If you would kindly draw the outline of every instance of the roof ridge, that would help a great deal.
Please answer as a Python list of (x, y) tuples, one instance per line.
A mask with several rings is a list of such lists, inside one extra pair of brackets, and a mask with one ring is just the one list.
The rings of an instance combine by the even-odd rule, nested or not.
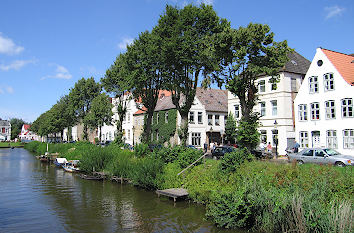
[(352, 56), (350, 55), (336, 51), (327, 49), (320, 47), (322, 50), (327, 50), (328, 51), (337, 53), (348, 56)]

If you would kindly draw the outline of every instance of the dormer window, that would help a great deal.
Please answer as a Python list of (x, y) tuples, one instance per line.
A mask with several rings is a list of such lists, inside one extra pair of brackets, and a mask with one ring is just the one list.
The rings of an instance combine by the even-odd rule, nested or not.
[(265, 91), (265, 80), (260, 80), (258, 84), (259, 86), (259, 91), (260, 93), (264, 93)]
[(334, 90), (334, 80), (333, 73), (328, 73), (324, 74), (324, 89), (325, 91), (329, 91)]
[(319, 91), (318, 77), (316, 76), (312, 76), (310, 77), (309, 78), (309, 93), (318, 93)]

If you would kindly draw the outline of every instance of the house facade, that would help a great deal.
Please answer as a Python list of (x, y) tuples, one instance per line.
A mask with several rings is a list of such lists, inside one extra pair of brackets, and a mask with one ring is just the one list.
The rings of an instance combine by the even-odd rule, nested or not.
[(30, 131), (30, 129), (31, 125), (27, 124), (24, 124), (21, 129), (21, 131), (18, 137), (21, 141), (41, 141), (42, 139), (42, 138), (34, 133), (35, 132)]
[(296, 118), (296, 138), (300, 145), (300, 148), (315, 147), (325, 147), (335, 149), (344, 154), (354, 155), (354, 112), (353, 108), (354, 94), (354, 57), (349, 55), (321, 48), (318, 48), (307, 73), (303, 83), (295, 100)]
[(0, 117), (0, 141), (7, 141), (11, 140), (11, 123), (8, 121), (6, 120), (2, 120)]
[[(270, 83), (271, 76), (261, 76), (257, 79), (258, 89), (258, 101), (253, 110), (260, 114), (260, 124), (259, 131), (261, 136), (260, 140), (267, 144), (270, 142), (273, 148), (277, 147), (278, 153), (280, 155), (286, 155), (286, 149), (292, 147), (295, 141), (295, 124), (294, 101), (295, 98), (307, 71), (310, 65), (310, 61), (309, 61), (296, 52), (295, 52), (288, 55), (289, 60), (279, 72), (279, 82), (275, 83)], [(241, 108), (239, 99), (230, 92), (228, 92), (228, 111), (233, 114), (236, 119), (241, 119)]]

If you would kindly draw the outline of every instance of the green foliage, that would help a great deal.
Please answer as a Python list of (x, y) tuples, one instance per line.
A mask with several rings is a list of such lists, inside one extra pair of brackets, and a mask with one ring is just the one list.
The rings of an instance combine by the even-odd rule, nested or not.
[[(116, 152), (112, 151), (111, 152), (114, 156), (112, 161), (110, 162), (105, 170), (109, 172), (112, 175), (125, 178), (129, 178), (133, 176), (131, 174), (134, 169), (133, 164), (134, 166), (133, 159), (133, 153), (127, 150), (123, 150), (119, 149), (118, 150), (116, 146), (115, 151)], [(112, 146), (107, 147), (110, 149)]]
[(237, 127), (237, 122), (232, 113), (229, 113), (225, 126), (225, 141), (231, 143), (231, 144), (235, 144), (236, 142), (237, 135), (236, 131)]
[(249, 149), (249, 150), (253, 149), (257, 146), (259, 142), (260, 134), (257, 129), (259, 125), (258, 121), (258, 117), (255, 113), (248, 117), (250, 118), (244, 118), (243, 116), (239, 122), (237, 129), (237, 142), (240, 147), (245, 147)]
[(228, 173), (235, 172), (243, 163), (252, 159), (252, 155), (248, 150), (247, 148), (243, 148), (239, 149), (239, 148), (233, 152), (227, 153), (222, 157), (220, 165), (220, 170), (226, 173)]
[(181, 168), (179, 164), (175, 162), (173, 163), (168, 163), (165, 167), (164, 165), (163, 178), (163, 182), (160, 183), (158, 188), (161, 189), (167, 189), (171, 188), (182, 187), (183, 183), (183, 179), (181, 175), (179, 176), (176, 175), (180, 172), (181, 172)]
[(23, 124), (27, 124), (26, 123), (24, 120), (16, 118), (12, 118), (10, 119), (11, 129), (11, 140), (14, 140), (18, 135), (21, 131)]
[[(176, 109), (172, 109), (168, 110), (156, 112), (154, 114), (152, 126), (153, 138), (154, 138), (153, 142), (157, 143), (162, 144), (169, 141), (171, 137), (173, 137), (176, 131), (177, 111)], [(166, 123), (165, 119), (165, 116), (166, 112), (168, 115), (168, 120)], [(155, 140), (157, 139), (157, 131), (159, 135), (159, 140)], [(157, 123), (157, 118), (159, 119)]]
[(136, 157), (139, 158), (148, 156), (150, 154), (150, 150), (148, 144), (146, 144), (142, 143), (137, 145), (134, 147), (134, 152)]

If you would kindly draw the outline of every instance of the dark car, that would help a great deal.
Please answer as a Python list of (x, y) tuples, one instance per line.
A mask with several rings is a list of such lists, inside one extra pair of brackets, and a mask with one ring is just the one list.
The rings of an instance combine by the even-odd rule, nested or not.
[(158, 150), (162, 148), (162, 145), (158, 144), (151, 144), (150, 143), (149, 148), (151, 152), (157, 149)]
[(212, 152), (212, 157), (217, 159), (223, 156), (225, 155), (223, 154), (229, 153), (235, 151), (235, 148), (230, 146), (219, 146), (215, 148)]

